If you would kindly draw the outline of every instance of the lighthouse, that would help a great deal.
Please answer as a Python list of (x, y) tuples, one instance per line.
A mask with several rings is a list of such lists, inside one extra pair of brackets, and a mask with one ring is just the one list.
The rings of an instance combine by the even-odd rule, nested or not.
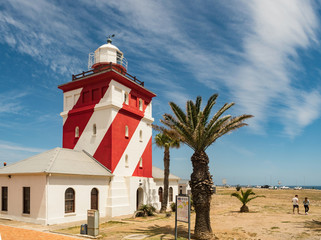
[(78, 150), (85, 150), (117, 176), (133, 176), (152, 177), (152, 124), (154, 119), (152, 117), (152, 99), (156, 95), (144, 87), (144, 83), (140, 81), (135, 77), (127, 73), (127, 62), (122, 53), (117, 47), (113, 45), (110, 37), (106, 44), (102, 45), (93, 53), (89, 54), (89, 63), (91, 66), (91, 70), (73, 76), (71, 81), (58, 87), (64, 91), (64, 110), (61, 114), (63, 121), (63, 147)]
[[(63, 110), (61, 114), (63, 121), (63, 130), (62, 148), (58, 147), (28, 158), (0, 169), (0, 185), (5, 195), (2, 212), (7, 218), (44, 224), (46, 225), (78, 221), (87, 219), (87, 211), (91, 209), (98, 210), (100, 217), (111, 217), (132, 214), (143, 204), (149, 204), (159, 209), (162, 200), (164, 171), (152, 165), (152, 124), (154, 120), (152, 116), (152, 100), (156, 95), (146, 88), (143, 82), (127, 72), (128, 65), (123, 53), (112, 42), (109, 37), (107, 43), (97, 48), (95, 52), (89, 54), (89, 70), (72, 76), (72, 80), (57, 87), (63, 91)], [(169, 174), (169, 203), (173, 202), (178, 190), (179, 177)]]
[(136, 210), (140, 204), (146, 202), (150, 190), (145, 187), (153, 185), (152, 174), (152, 124), (154, 120), (152, 116), (152, 99), (156, 95), (144, 87), (144, 83), (127, 72), (127, 62), (122, 53), (112, 42), (109, 37), (107, 43), (101, 46), (93, 53), (89, 53), (89, 66), (91, 70), (72, 76), (72, 81), (58, 86), (63, 91), (64, 103), (62, 115), (63, 121), (63, 148), (85, 151), (111, 171), (114, 176), (110, 184), (107, 202), (108, 215), (113, 216), (130, 213)]

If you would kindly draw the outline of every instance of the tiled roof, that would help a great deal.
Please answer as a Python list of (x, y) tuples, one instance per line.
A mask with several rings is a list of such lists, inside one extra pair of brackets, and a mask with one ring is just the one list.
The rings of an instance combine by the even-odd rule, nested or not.
[[(153, 178), (158, 179), (163, 179), (164, 177), (164, 171), (161, 169), (154, 166), (152, 168), (152, 174)], [(179, 180), (180, 178), (172, 174), (169, 174), (169, 179), (172, 180)]]
[(60, 148), (55, 148), (28, 158), (4, 167), (0, 168), (0, 174), (20, 174), (43, 173), (72, 174), (77, 175), (83, 175), (106, 176), (113, 176), (109, 170), (90, 155), (84, 151), (79, 151), (70, 149)]

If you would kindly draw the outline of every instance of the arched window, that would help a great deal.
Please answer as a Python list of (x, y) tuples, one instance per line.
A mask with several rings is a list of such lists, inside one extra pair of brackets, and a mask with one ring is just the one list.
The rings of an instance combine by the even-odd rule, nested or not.
[(75, 212), (75, 192), (72, 188), (68, 188), (65, 192), (65, 213), (70, 213)]
[(128, 155), (126, 153), (125, 158), (125, 167), (128, 168), (129, 166), (128, 159)]
[(125, 127), (125, 137), (128, 138), (129, 136), (129, 129), (127, 125)]
[(93, 124), (93, 135), (96, 135), (97, 131), (97, 129), (96, 124)]
[(79, 138), (79, 128), (80, 127), (76, 126), (75, 131), (75, 138)]
[(94, 187), (91, 191), (91, 209), (95, 209), (98, 210), (98, 201), (99, 197), (98, 199), (99, 194), (97, 189), (95, 188)]
[(142, 111), (143, 109), (143, 100), (141, 99), (139, 99), (139, 110)]
[(139, 161), (139, 167), (142, 168), (143, 167), (143, 163), (142, 156)]
[(139, 132), (139, 139), (141, 143), (143, 140), (143, 133), (141, 129)]
[(163, 196), (163, 191), (162, 187), (159, 187), (158, 192), (159, 198), (159, 202), (162, 202)]
[(173, 202), (173, 188), (171, 187), (169, 187), (169, 202)]

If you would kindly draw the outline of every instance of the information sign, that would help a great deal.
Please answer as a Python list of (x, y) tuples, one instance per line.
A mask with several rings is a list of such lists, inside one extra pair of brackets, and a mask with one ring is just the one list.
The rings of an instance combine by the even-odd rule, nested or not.
[(188, 224), (188, 240), (190, 240), (190, 217), (190, 196), (183, 195), (180, 195), (176, 196), (176, 203), (175, 222), (175, 240), (177, 239), (177, 221), (189, 223)]
[(189, 197), (187, 196), (177, 196), (177, 221), (186, 222), (188, 223), (189, 221)]

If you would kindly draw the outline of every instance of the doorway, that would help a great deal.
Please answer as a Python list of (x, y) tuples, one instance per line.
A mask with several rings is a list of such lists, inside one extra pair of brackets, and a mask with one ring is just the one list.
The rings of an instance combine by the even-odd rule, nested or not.
[(97, 189), (95, 188), (94, 187), (91, 191), (91, 209), (99, 210), (98, 209), (98, 198), (99, 194)]
[(138, 188), (136, 192), (136, 210), (139, 210), (139, 208), (144, 202), (143, 194), (143, 190), (142, 188)]

